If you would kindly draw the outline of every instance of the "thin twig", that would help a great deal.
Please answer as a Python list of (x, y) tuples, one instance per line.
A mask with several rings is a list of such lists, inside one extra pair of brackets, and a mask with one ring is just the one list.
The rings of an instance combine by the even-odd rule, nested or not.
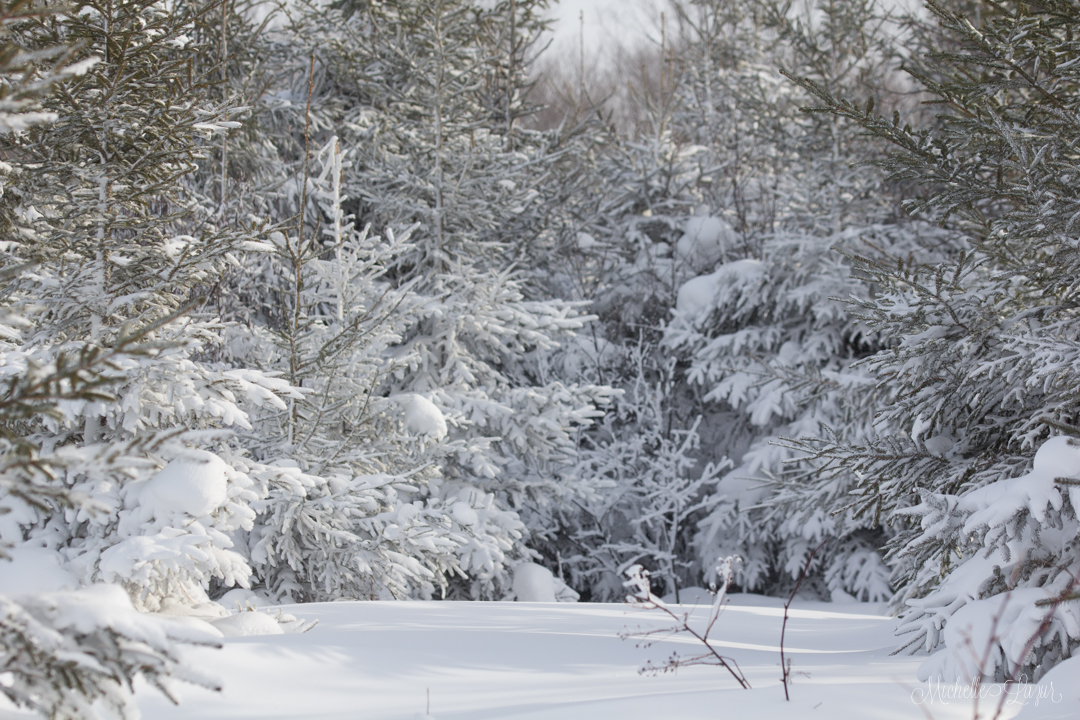
[(789, 615), (789, 609), (808, 572), (811, 562), (818, 551), (824, 546), (828, 539), (826, 538), (809, 554), (796, 583), (788, 599), (785, 603), (780, 644), (782, 675), (786, 701), (790, 701), (789, 691), (790, 671), (790, 661), (785, 658), (785, 644), (786, 627)]
[(710, 617), (704, 633), (697, 632), (689, 624), (689, 613), (684, 613), (681, 617), (670, 610), (664, 602), (652, 592), (649, 577), (650, 573), (637, 564), (627, 569), (628, 581), (624, 584), (630, 591), (625, 602), (636, 608), (649, 610), (658, 609), (668, 615), (677, 624), (672, 627), (655, 630), (624, 634), (623, 639), (633, 636), (647, 638), (661, 634), (687, 633), (703, 644), (708, 652), (697, 656), (686, 658), (673, 653), (664, 666), (656, 668), (649, 664), (640, 671), (666, 672), (693, 665), (718, 665), (728, 671), (744, 689), (751, 689), (750, 684), (736, 661), (732, 658), (721, 655), (708, 641), (708, 637), (725, 602), (732, 575), (732, 566), (741, 560), (735, 556), (723, 559), (717, 569), (722, 581), (721, 587), (717, 590), (710, 612)]

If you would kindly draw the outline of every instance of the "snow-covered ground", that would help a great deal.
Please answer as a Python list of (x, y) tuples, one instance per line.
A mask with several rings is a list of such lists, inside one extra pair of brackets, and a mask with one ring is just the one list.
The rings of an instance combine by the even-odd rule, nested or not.
[[(223, 649), (196, 648), (185, 650), (191, 662), (223, 683), (222, 693), (184, 686), (178, 708), (148, 687), (139, 688), (137, 695), (144, 718), (156, 720), (347, 720), (410, 720), (424, 717), (430, 691), (430, 716), (439, 720), (594, 720), (601, 717), (634, 720), (744, 718), (900, 720), (931, 717), (940, 720), (973, 717), (970, 701), (954, 700), (945, 705), (937, 694), (921, 707), (913, 699), (925, 695), (928, 686), (917, 683), (916, 671), (924, 657), (892, 656), (894, 619), (884, 616), (879, 605), (798, 602), (789, 623), (787, 647), (795, 674), (791, 703), (785, 703), (780, 678), (778, 647), (782, 610), (780, 600), (735, 594), (714, 635), (745, 672), (754, 689), (742, 691), (723, 670), (712, 667), (686, 668), (673, 675), (643, 676), (637, 672), (646, 661), (662, 662), (672, 651), (693, 652), (696, 647), (683, 637), (644, 647), (618, 637), (623, 630), (660, 625), (660, 616), (615, 604), (415, 602), (350, 602), (288, 606), (282, 609), (302, 619), (320, 621), (307, 633), (224, 639)], [(1080, 716), (1077, 683), (1057, 685), (1057, 702), (1043, 700), (1038, 708), (1028, 707), (1021, 717), (1048, 719)], [(1022, 707), (1007, 705), (1001, 718), (1013, 718)], [(1065, 665), (1059, 683), (1080, 675)]]

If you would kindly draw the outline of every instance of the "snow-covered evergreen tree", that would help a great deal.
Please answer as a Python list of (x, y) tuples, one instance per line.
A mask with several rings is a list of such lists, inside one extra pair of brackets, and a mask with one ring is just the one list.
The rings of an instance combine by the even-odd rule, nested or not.
[[(1074, 588), (1078, 571), (1072, 490), (1060, 485), (1076, 477), (1074, 371), (1076, 245), (1072, 226), (1076, 212), (1075, 165), (1076, 47), (1073, 32), (1079, 11), (1071, 2), (987, 6), (980, 23), (933, 1), (927, 4), (949, 42), (914, 71), (927, 90), (945, 103), (936, 128), (915, 128), (803, 82), (830, 110), (899, 147), (886, 165), (898, 178), (923, 185), (925, 196), (909, 201), (908, 209), (945, 222), (956, 231), (945, 258), (934, 261), (944, 246), (929, 238), (921, 255), (861, 263), (883, 290), (858, 304), (869, 324), (897, 344), (867, 360), (883, 391), (876, 436), (860, 443), (822, 442), (816, 451), (828, 463), (822, 483), (841, 472), (859, 477), (850, 505), (859, 512), (890, 516), (900, 531), (889, 545), (898, 568), (907, 645), (929, 649), (946, 644), (923, 668), (923, 675), (1010, 677), (1022, 670), (1037, 677), (1080, 643), (1076, 605), (1053, 600)], [(971, 662), (971, 646), (986, 663)]]
[[(848, 250), (913, 248), (912, 230), (897, 226), (889, 192), (877, 170), (852, 165), (881, 153), (835, 118), (800, 114), (810, 95), (778, 74), (778, 68), (796, 68), (826, 87), (888, 86), (895, 61), (888, 48), (886, 15), (871, 3), (823, 3), (803, 13), (782, 2), (741, 6), (704, 1), (677, 4), (678, 29), (664, 96), (655, 101), (651, 136), (627, 144), (607, 161), (616, 187), (624, 188), (620, 228), (603, 239), (610, 245), (594, 307), (606, 326), (605, 341), (587, 356), (615, 358), (643, 332), (664, 356), (650, 361), (657, 368), (675, 362), (665, 402), (671, 405), (668, 429), (684, 432), (693, 426), (703, 439), (695, 473), (735, 460), (723, 476), (700, 487), (703, 504), (680, 544), (691, 553), (689, 580), (719, 557), (737, 553), (746, 559), (739, 582), (748, 589), (771, 590), (797, 577), (811, 549), (831, 538), (815, 561), (817, 591), (877, 600), (890, 596), (889, 572), (878, 551), (885, 538), (879, 517), (832, 513), (854, 478), (839, 479), (829, 492), (805, 484), (813, 463), (786, 464), (805, 455), (777, 445), (784, 436), (820, 435), (823, 425), (857, 438), (870, 430), (874, 408), (859, 390), (872, 387), (865, 370), (852, 370), (850, 363), (882, 346), (836, 297), (868, 297), (874, 292), (864, 277), (852, 277), (851, 264), (834, 246)], [(598, 360), (596, 370), (630, 393), (633, 378), (617, 378), (619, 370)]]
[(127, 458), (121, 473), (115, 465), (69, 463), (55, 478), (58, 487), (90, 497), (98, 511), (15, 504), (6, 540), (30, 542), (56, 551), (81, 581), (122, 583), (139, 607), (155, 610), (205, 603), (211, 579), (227, 585), (246, 584), (250, 569), (228, 534), (252, 524), (255, 481), (246, 474), (241, 447), (229, 444), (226, 428), (251, 426), (243, 407), (285, 403), (279, 396), (290, 392), (283, 380), (207, 360), (207, 350), (220, 341), (219, 324), (199, 309), (244, 239), (244, 232), (215, 226), (183, 188), (181, 178), (193, 171), (207, 136), (230, 126), (230, 108), (207, 96), (208, 79), (189, 73), (189, 60), (202, 49), (191, 39), (200, 16), (195, 7), (163, 5), (150, 1), (92, 4), (11, 35), (25, 49), (79, 41), (72, 61), (97, 59), (83, 74), (58, 86), (42, 103), (56, 120), (3, 140), (12, 158), (2, 212), (18, 237), (5, 247), (11, 261), (35, 265), (8, 284), (8, 303), (29, 324), (21, 329), (20, 342), (36, 363), (46, 367), (59, 359), (116, 347), (135, 335), (142, 339), (143, 353), (119, 355), (102, 373), (114, 392), (113, 399), (71, 399), (27, 430), (43, 448), (87, 451), (93, 456)]
[(287, 469), (270, 481), (269, 498), (259, 504), (259, 516), (248, 544), (260, 581), (270, 593), (298, 600), (421, 595), (429, 598), (437, 587), (445, 592), (449, 577), (459, 570), (459, 555), (486, 553), (497, 557), (521, 537), (519, 521), (489, 512), (487, 497), (477, 494), (444, 500), (437, 493), (441, 475), (425, 456), (447, 435), (446, 420), (428, 398), (415, 394), (384, 395), (395, 368), (410, 359), (396, 350), (423, 300), (407, 286), (395, 290), (384, 277), (396, 257), (409, 249), (407, 237), (382, 239), (357, 230), (343, 210), (342, 172), (345, 155), (335, 137), (312, 158), (308, 180), (282, 187), (280, 203), (307, 207), (295, 229), (270, 232), (265, 250), (248, 261), (246, 277), (259, 277), (262, 291), (247, 296), (263, 298), (266, 323), (240, 326), (230, 332), (234, 357), (280, 375), (303, 392), (284, 409), (259, 413), (249, 442), (259, 459)]
[(877, 552), (883, 541), (878, 517), (834, 514), (847, 489), (844, 481), (807, 496), (802, 485), (813, 466), (791, 462), (802, 455), (777, 443), (783, 437), (818, 436), (824, 426), (857, 438), (870, 431), (874, 409), (858, 398), (873, 381), (850, 364), (880, 345), (836, 298), (868, 296), (867, 283), (851, 276), (851, 267), (831, 244), (867, 241), (886, 248), (904, 245), (909, 230), (866, 226), (823, 237), (799, 233), (774, 233), (762, 242), (763, 257), (729, 262), (684, 284), (664, 342), (689, 360), (688, 382), (705, 390), (704, 402), (719, 403), (738, 411), (728, 422), (753, 438), (737, 465), (716, 484), (696, 541), (701, 558), (735, 552), (745, 558), (740, 583), (747, 588), (770, 589), (778, 574), (796, 579), (810, 551), (826, 538), (830, 540), (819, 561), (828, 591), (877, 601), (889, 598), (888, 572)]
[[(0, 365), (5, 369), (0, 406), (0, 499), (5, 515), (0, 533), (8, 551), (20, 553), (36, 572), (64, 574), (54, 551), (10, 546), (23, 542), (27, 527), (44, 518), (107, 517), (115, 510), (97, 496), (75, 489), (67, 478), (113, 485), (127, 481), (150, 466), (138, 443), (71, 443), (57, 437), (57, 427), (72, 427), (72, 406), (112, 406), (119, 401), (114, 389), (124, 381), (124, 367), (150, 360), (163, 349), (153, 338), (157, 325), (128, 326), (108, 347), (82, 342), (59, 347), (48, 339), (41, 317), (49, 312), (29, 290), (41, 287), (44, 274), (37, 211), (29, 199), (48, 211), (51, 194), (32, 196), (24, 166), (5, 164), (5, 201), (14, 196), (25, 204), (5, 203), (5, 237), (0, 255), (0, 277), (8, 290), (0, 311)], [(169, 694), (172, 681), (184, 678), (214, 688), (214, 682), (180, 665), (174, 641), (213, 643), (212, 635), (139, 614), (122, 588), (100, 584), (79, 588), (74, 576), (64, 588), (29, 587), (9, 579), (20, 570), (4, 567), (8, 586), (38, 593), (0, 598), (0, 651), (6, 676), (0, 692), (17, 706), (49, 718), (87, 718), (129, 716), (132, 684), (139, 675)], [(44, 29), (66, 22), (61, 9), (17, 1), (0, 5), (0, 24), (5, 38), (0, 69), (5, 91), (0, 106), (0, 132), (6, 145), (21, 146), (29, 132), (43, 132), (43, 124), (63, 121), (63, 110), (44, 111), (38, 106), (44, 95), (63, 92), (101, 62), (93, 55), (77, 58), (68, 37), (56, 37)], [(13, 559), (5, 552), (4, 565)]]
[[(214, 644), (213, 634), (138, 613), (124, 589), (100, 583), (80, 588), (74, 577), (61, 587), (28, 587), (10, 579), (11, 573), (28, 572), (48, 576), (50, 565), (58, 575), (65, 574), (51, 551), (34, 548), (10, 548), (19, 539), (20, 525), (39, 513), (102, 515), (110, 510), (99, 499), (58, 484), (55, 479), (74, 472), (109, 482), (122, 481), (147, 463), (136, 454), (126, 455), (124, 447), (56, 447), (35, 430), (64, 417), (63, 406), (75, 402), (112, 403), (116, 363), (145, 356), (149, 349), (141, 346), (137, 335), (110, 349), (85, 348), (77, 353), (47, 357), (19, 343), (21, 333), (33, 323), (7, 306), (0, 321), (5, 340), (0, 345), (0, 361), (7, 370), (0, 405), (0, 501), (7, 512), (2, 535), (8, 550), (22, 561), (22, 569), (2, 569), (9, 586), (22, 587), (27, 594), (0, 597), (0, 651), (7, 679), (0, 691), (17, 706), (54, 720), (125, 716), (131, 711), (131, 684), (141, 676), (173, 698), (172, 685), (179, 679), (213, 688), (216, 682), (181, 664), (175, 642)], [(5, 281), (21, 270), (18, 266), (4, 270)], [(14, 561), (6, 551), (2, 563)]]
[(547, 299), (513, 265), (527, 248), (541, 247), (548, 224), (545, 182), (554, 185), (549, 166), (566, 155), (553, 153), (544, 136), (519, 129), (514, 120), (525, 108), (519, 92), (525, 71), (523, 52), (537, 30), (537, 3), (519, 2), (486, 5), (450, 0), (438, 3), (407, 2), (363, 5), (329, 16), (319, 8), (301, 11), (288, 41), (293, 65), (306, 93), (311, 49), (315, 52), (311, 107), (293, 101), (295, 129), (309, 123), (315, 138), (322, 128), (335, 127), (349, 158), (343, 169), (342, 191), (356, 199), (355, 216), (380, 228), (412, 229), (407, 248), (389, 258), (386, 280), (423, 298), (395, 350), (398, 360), (377, 391), (384, 396), (422, 398), (446, 417), (447, 429), (444, 441), (427, 445), (416, 460), (440, 465), (442, 501), (485, 507), (493, 495), (491, 543), (461, 556), (462, 568), (472, 579), (471, 596), (490, 596), (506, 586), (508, 566), (531, 555), (523, 540), (506, 533), (517, 513), (529, 531), (542, 534), (551, 530), (552, 508), (586, 491), (569, 471), (574, 454), (573, 429), (590, 422), (610, 393), (606, 388), (563, 383), (551, 375), (546, 356), (586, 321), (575, 303)]

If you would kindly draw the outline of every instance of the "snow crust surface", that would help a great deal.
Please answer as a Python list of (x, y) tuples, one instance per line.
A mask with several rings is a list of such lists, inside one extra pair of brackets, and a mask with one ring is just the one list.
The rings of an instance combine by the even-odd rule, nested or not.
[[(933, 695), (915, 676), (924, 656), (889, 656), (896, 646), (895, 622), (880, 604), (797, 602), (788, 624), (786, 649), (793, 662), (792, 702), (786, 704), (780, 680), (778, 645), (783, 610), (781, 600), (751, 595), (734, 595), (713, 633), (723, 653), (736, 659), (754, 688), (741, 691), (723, 671), (712, 667), (685, 668), (674, 674), (644, 677), (637, 672), (647, 660), (661, 664), (672, 652), (695, 653), (696, 646), (682, 637), (646, 648), (618, 636), (624, 630), (666, 626), (658, 614), (633, 610), (618, 604), (415, 602), (349, 602), (284, 606), (284, 610), (304, 620), (320, 620), (309, 633), (225, 638), (222, 651), (194, 647), (183, 652), (195, 666), (221, 680), (225, 689), (219, 694), (192, 687), (180, 687), (181, 704), (176, 707), (145, 685), (136, 692), (144, 717), (160, 720), (410, 720), (428, 713), (426, 691), (430, 689), (430, 717), (442, 720), (713, 720), (719, 717), (742, 719), (916, 720), (931, 716), (937, 720), (971, 720), (972, 702)], [(685, 604), (671, 607), (703, 619), (709, 608)], [(1016, 717), (1020, 704), (1006, 705), (1002, 720)], [(1064, 704), (1051, 704), (1048, 710), (1066, 711)]]

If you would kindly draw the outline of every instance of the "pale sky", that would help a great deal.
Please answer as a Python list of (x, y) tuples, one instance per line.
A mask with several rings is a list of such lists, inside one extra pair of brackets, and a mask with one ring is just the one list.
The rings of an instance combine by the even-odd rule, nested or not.
[[(595, 60), (603, 57), (605, 49), (621, 43), (632, 46), (635, 41), (644, 42), (649, 35), (658, 35), (660, 11), (666, 6), (665, 0), (556, 0), (551, 10), (555, 22), (552, 52), (567, 55), (576, 59), (578, 55), (580, 39), (584, 39), (586, 58)], [(922, 0), (884, 0), (886, 6), (914, 9), (922, 7)]]
[(584, 38), (585, 52), (587, 58), (603, 54), (604, 49), (619, 44), (633, 45), (635, 40), (644, 41), (649, 33), (655, 33), (663, 0), (562, 0), (554, 5), (551, 12), (555, 19), (553, 52), (578, 57), (580, 39)]

